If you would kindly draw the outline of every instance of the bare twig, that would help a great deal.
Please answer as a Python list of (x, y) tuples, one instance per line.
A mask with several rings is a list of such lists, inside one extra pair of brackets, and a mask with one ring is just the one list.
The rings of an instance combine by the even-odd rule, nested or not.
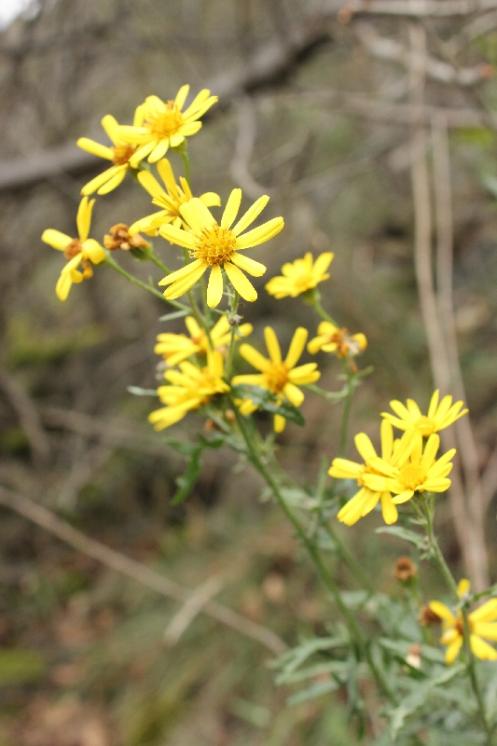
[(193, 591), (174, 617), (172, 618), (165, 631), (164, 638), (168, 644), (173, 645), (177, 643), (186, 630), (211, 599), (218, 594), (222, 587), (222, 581), (220, 577), (212, 576)]
[[(451, 381), (450, 362), (446, 345), (446, 338), (440, 320), (440, 311), (433, 280), (432, 269), (432, 216), (429, 167), (426, 153), (428, 142), (426, 129), (420, 116), (413, 120), (411, 139), (413, 155), (411, 172), (415, 223), (415, 266), (422, 317), (427, 339), (431, 365), (437, 387), (444, 391), (449, 390)], [(481, 551), (474, 546), (483, 539), (473, 515), (468, 513), (461, 476), (455, 471), (452, 476), (450, 499), (455, 530), (465, 567), (475, 586), (479, 588), (484, 587), (487, 572)], [(421, 112), (424, 106), (426, 76), (422, 61), (426, 52), (426, 32), (422, 27), (412, 25), (409, 30), (410, 43), (413, 54), (410, 66), (411, 104)], [(444, 435), (444, 444), (450, 447), (454, 444), (454, 434), (448, 430)]]
[[(446, 123), (441, 117), (433, 121), (432, 132), (434, 187), (437, 224), (437, 259), (436, 263), (437, 283), (437, 298), (440, 318), (443, 328), (452, 389), (459, 398), (467, 401), (460, 361), (455, 320), (453, 293), (453, 225), (450, 156), (448, 133)], [(488, 572), (489, 562), (485, 539), (485, 504), (480, 483), (478, 450), (469, 414), (457, 422), (455, 426), (456, 436), (460, 447), (459, 453), (464, 475), (465, 490), (468, 497), (467, 510), (474, 526), (475, 534), (471, 551), (475, 556), (473, 563), (479, 574), (474, 580), (480, 590), (487, 586), (489, 581)]]
[[(191, 598), (191, 592), (165, 576), (88, 536), (57, 516), (52, 512), (29, 498), (0, 486), (0, 504), (26, 518), (73, 548), (118, 573), (167, 598), (171, 598), (182, 603), (187, 603)], [(281, 654), (286, 648), (285, 643), (273, 632), (219, 603), (208, 599), (202, 606), (202, 612), (228, 627), (264, 646), (273, 654)]]
[(47, 459), (49, 452), (49, 444), (41, 423), (39, 413), (35, 405), (27, 393), (19, 382), (4, 371), (0, 371), (0, 386), (18, 417), (19, 423), (27, 438), (35, 461), (42, 463)]

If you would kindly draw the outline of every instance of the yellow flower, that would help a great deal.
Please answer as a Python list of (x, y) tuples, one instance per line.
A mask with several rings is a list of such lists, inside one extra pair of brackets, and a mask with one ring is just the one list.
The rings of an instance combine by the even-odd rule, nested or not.
[(64, 253), (67, 263), (62, 270), (56, 285), (56, 293), (59, 300), (66, 301), (72, 286), (92, 277), (93, 273), (91, 264), (98, 264), (104, 261), (106, 255), (103, 247), (95, 240), (88, 237), (90, 231), (92, 211), (95, 200), (89, 201), (85, 196), (80, 203), (77, 214), (77, 223), (78, 237), (74, 238), (60, 231), (50, 228), (43, 232), (41, 239), (53, 248)]
[[(174, 173), (168, 159), (163, 159), (157, 165), (158, 172), (165, 186), (165, 190), (150, 171), (141, 171), (138, 175), (139, 182), (150, 195), (154, 204), (163, 209), (136, 221), (130, 227), (130, 233), (133, 234), (142, 231), (150, 235), (158, 235), (161, 225), (169, 223), (179, 228), (184, 224), (180, 214), (180, 207), (193, 198), (189, 184), (183, 176), (179, 176), (179, 185), (176, 181)], [(203, 193), (199, 198), (207, 207), (220, 205), (220, 196), (212, 192)]]
[(266, 289), (269, 294), (279, 299), (287, 297), (296, 297), (314, 288), (320, 283), (330, 278), (330, 275), (326, 272), (334, 257), (333, 252), (326, 252), (321, 254), (315, 261), (311, 252), (307, 252), (304, 256), (293, 261), (286, 263), (281, 267), (282, 275), (273, 277), (266, 285)]
[(414, 497), (416, 493), (429, 492), (444, 492), (448, 490), (451, 484), (451, 480), (447, 478), (452, 469), (452, 461), (457, 449), (451, 449), (437, 459), (437, 454), (440, 444), (440, 437), (436, 434), (432, 434), (425, 442), (419, 432), (410, 430), (405, 433), (403, 438), (409, 445), (404, 458), (399, 462), (394, 462), (385, 458), (375, 458), (369, 460), (369, 464), (374, 469), (376, 473), (364, 475), (364, 483), (371, 489), (379, 491), (385, 490), (394, 493), (393, 503), (400, 504), (408, 501)]
[(279, 233), (284, 227), (283, 217), (276, 217), (244, 233), (264, 209), (270, 199), (267, 195), (261, 196), (255, 202), (235, 224), (242, 197), (242, 189), (236, 188), (231, 191), (219, 224), (201, 199), (195, 198), (180, 206), (180, 213), (185, 225), (184, 229), (169, 224), (160, 226), (160, 234), (172, 243), (188, 249), (193, 261), (162, 279), (159, 284), (167, 287), (164, 296), (169, 300), (176, 299), (183, 295), (210, 269), (210, 273), (207, 291), (207, 303), (210, 308), (215, 307), (220, 303), (223, 292), (223, 270), (236, 291), (247, 301), (255, 301), (258, 293), (243, 272), (256, 277), (262, 276), (266, 270), (265, 265), (239, 253), (249, 248), (257, 246), (268, 241)]
[[(398, 520), (398, 512), (389, 489), (381, 485), (379, 489), (369, 485), (366, 480), (369, 476), (377, 473), (372, 463), (380, 459), (369, 437), (364, 433), (360, 433), (355, 436), (354, 441), (358, 452), (363, 459), (364, 463), (359, 463), (343, 458), (334, 458), (327, 474), (335, 478), (355, 480), (360, 488), (350, 500), (342, 507), (337, 516), (338, 520), (349, 526), (353, 525), (368, 514), (380, 503), (384, 522), (391, 525)], [(389, 422), (383, 421), (381, 427), (381, 459), (390, 464), (394, 465), (406, 458), (410, 444), (410, 438), (405, 437), (395, 442), (393, 435), (393, 428)]]
[(157, 431), (163, 430), (183, 419), (189, 412), (198, 409), (206, 404), (215, 396), (229, 391), (229, 385), (223, 380), (224, 370), (223, 356), (218, 352), (213, 352), (208, 355), (206, 367), (198, 367), (187, 361), (180, 363), (179, 370), (173, 369), (165, 371), (164, 377), (168, 383), (159, 387), (157, 393), (160, 400), (164, 406), (150, 413), (148, 419)]
[[(472, 653), (478, 658), (484, 660), (497, 660), (497, 650), (485, 641), (497, 642), (497, 597), (486, 602), (476, 609), (468, 614), (469, 640)], [(464, 641), (464, 620), (460, 610), (455, 614), (444, 604), (439, 601), (430, 601), (429, 606), (430, 610), (442, 621), (443, 633), (440, 642), (447, 646), (445, 660), (447, 664), (453, 663), (459, 654)], [(466, 595), (470, 588), (469, 581), (463, 580), (459, 583), (458, 590), (460, 596)]]
[[(257, 386), (267, 390), (275, 396), (278, 403), (289, 401), (293, 406), (298, 407), (303, 403), (304, 395), (299, 386), (316, 382), (320, 376), (316, 363), (312, 363), (296, 366), (304, 350), (308, 333), (306, 329), (302, 327), (297, 328), (290, 343), (289, 350), (283, 361), (279, 343), (274, 330), (270, 327), (266, 327), (264, 331), (266, 345), (269, 357), (265, 357), (249, 344), (243, 344), (240, 348), (240, 355), (255, 368), (261, 372), (257, 374), (238, 375), (233, 378), (233, 385), (245, 384)], [(274, 428), (276, 432), (283, 432), (286, 423), (284, 417), (278, 414), (274, 418)], [(245, 414), (251, 409), (246, 404)]]
[[(196, 354), (206, 354), (211, 350), (210, 342), (215, 349), (222, 353), (230, 344), (232, 329), (227, 316), (222, 316), (210, 331), (210, 340), (205, 331), (198, 324), (194, 317), (189, 316), (184, 320), (190, 336), (184, 334), (162, 333), (157, 336), (157, 342), (154, 349), (155, 353), (162, 356), (169, 366), (174, 366), (186, 359)], [(235, 329), (235, 338), (248, 336), (252, 331), (252, 325), (246, 322)]]
[(120, 126), (120, 134), (125, 141), (138, 147), (130, 163), (135, 167), (142, 159), (147, 158), (150, 163), (154, 163), (162, 159), (170, 147), (176, 148), (182, 145), (186, 138), (198, 132), (202, 126), (200, 119), (218, 100), (218, 96), (211, 96), (209, 89), (202, 89), (195, 97), (190, 105), (184, 111), (183, 108), (190, 89), (190, 85), (183, 85), (179, 90), (174, 100), (163, 100), (154, 95), (148, 96), (142, 104), (136, 108), (134, 126)]
[(383, 412), (382, 416), (388, 419), (396, 427), (402, 430), (415, 429), (425, 437), (444, 429), (469, 412), (461, 401), (453, 402), (452, 396), (446, 394), (440, 402), (438, 389), (432, 395), (427, 414), (423, 415), (417, 403), (413, 399), (408, 399), (405, 405), (396, 400), (391, 401), (390, 405), (396, 416), (388, 412)]
[(323, 321), (318, 325), (317, 336), (310, 341), (308, 345), (308, 350), (310, 354), (315, 354), (320, 351), (334, 353), (339, 357), (343, 358), (356, 356), (367, 348), (367, 339), (365, 335), (361, 333), (352, 334), (344, 327), (338, 327), (334, 323), (327, 321)]
[[(102, 126), (112, 143), (112, 146), (105, 146), (89, 138), (82, 137), (77, 140), (78, 146), (91, 154), (112, 162), (111, 166), (88, 182), (81, 190), (82, 195), (90, 195), (96, 191), (100, 196), (112, 191), (121, 184), (130, 168), (132, 168), (130, 161), (135, 154), (137, 148), (124, 141), (119, 132), (120, 126), (114, 117), (106, 114), (101, 121)], [(133, 169), (137, 167), (139, 161), (133, 165)]]

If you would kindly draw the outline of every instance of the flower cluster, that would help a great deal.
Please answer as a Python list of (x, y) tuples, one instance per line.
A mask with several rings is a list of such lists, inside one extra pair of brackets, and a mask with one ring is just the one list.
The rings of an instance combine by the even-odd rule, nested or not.
[[(398, 520), (397, 506), (409, 501), (418, 493), (439, 493), (447, 491), (452, 483), (448, 477), (452, 469), (452, 460), (456, 451), (451, 449), (439, 456), (440, 439), (437, 433), (452, 424), (467, 412), (462, 402), (453, 403), (451, 395), (447, 395), (440, 401), (439, 392), (435, 390), (427, 412), (424, 416), (416, 402), (408, 400), (406, 405), (394, 400), (390, 404), (396, 416), (385, 411), (381, 428), (381, 455), (377, 453), (369, 437), (364, 432), (355, 436), (355, 445), (363, 461), (357, 462), (342, 458), (334, 458), (328, 472), (333, 478), (354, 480), (359, 488), (355, 495), (342, 507), (337, 516), (339, 520), (349, 526), (354, 524), (380, 504), (385, 523), (392, 524)], [(404, 433), (398, 438), (394, 438), (393, 425)]]
[[(447, 647), (445, 659), (448, 664), (453, 663), (459, 654), (464, 642), (466, 624), (469, 643), (473, 655), (483, 660), (497, 660), (497, 650), (486, 641), (497, 642), (497, 598), (492, 598), (465, 615), (460, 607), (455, 613), (442, 602), (433, 600), (427, 606), (434, 616), (434, 620), (442, 622), (443, 633), (440, 641)], [(466, 578), (458, 583), (458, 595), (463, 600), (470, 590), (470, 583)]]

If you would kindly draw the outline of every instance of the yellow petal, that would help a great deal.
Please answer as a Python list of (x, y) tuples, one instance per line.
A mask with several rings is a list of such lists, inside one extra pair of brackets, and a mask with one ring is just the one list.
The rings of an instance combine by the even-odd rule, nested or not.
[(89, 234), (91, 223), (92, 212), (95, 200), (90, 200), (86, 197), (83, 197), (79, 204), (76, 221), (77, 222), (78, 234), (81, 241), (87, 240)]
[(223, 293), (223, 282), (222, 271), (219, 266), (213, 266), (211, 270), (207, 290), (207, 305), (211, 308), (217, 307), (221, 301)]
[(266, 195), (259, 197), (240, 219), (233, 228), (233, 233), (237, 236), (241, 234), (247, 227), (249, 227), (264, 209), (268, 203), (270, 198)]
[(98, 157), (108, 160), (113, 160), (113, 152), (112, 148), (103, 145), (89, 138), (84, 137), (80, 137), (76, 142), (77, 146), (89, 153)]
[(294, 332), (287, 355), (285, 359), (285, 363), (290, 369), (295, 367), (304, 350), (308, 335), (308, 331), (303, 327), (298, 327)]
[(64, 233), (55, 229), (45, 229), (41, 237), (41, 240), (46, 243), (53, 248), (57, 250), (62, 251), (70, 244), (73, 239), (71, 237)]
[(257, 292), (252, 284), (240, 269), (230, 262), (225, 262), (224, 268), (228, 277), (234, 288), (245, 301), (254, 302), (257, 298)]
[(237, 250), (241, 250), (257, 246), (268, 241), (280, 233), (284, 226), (284, 221), (282, 217), (276, 217), (238, 237), (236, 242)]
[(264, 331), (264, 335), (267, 349), (270, 357), (272, 361), (278, 363), (282, 362), (281, 349), (276, 335), (274, 331), (271, 327), (265, 327)]
[(224, 228), (229, 229), (236, 218), (240, 207), (242, 196), (242, 191), (240, 188), (236, 188), (231, 191), (222, 216), (220, 225)]

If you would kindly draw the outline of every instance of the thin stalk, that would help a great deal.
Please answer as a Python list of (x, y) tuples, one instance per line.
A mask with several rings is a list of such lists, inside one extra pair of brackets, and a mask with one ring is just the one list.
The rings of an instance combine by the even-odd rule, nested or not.
[(483, 698), (476, 671), (475, 660), (470, 643), (470, 626), (467, 608), (462, 609), (464, 636), (464, 646), (467, 658), (467, 670), (471, 685), (477, 704), (479, 717), (486, 736), (486, 746), (495, 746), (493, 738), (493, 729), (488, 720)]
[(349, 425), (353, 393), (355, 389), (355, 375), (348, 370), (346, 370), (347, 381), (346, 384), (346, 392), (340, 425), (339, 448), (339, 453), (345, 457), (347, 450), (348, 429)]
[(333, 578), (324, 564), (318, 549), (309, 538), (299, 520), (285, 500), (277, 483), (261, 458), (251, 434), (237, 408), (234, 401), (232, 401), (233, 409), (240, 432), (245, 443), (250, 461), (264, 479), (284, 513), (293, 527), (300, 541), (306, 550), (314, 565), (322, 582), (340, 611), (348, 628), (358, 653), (363, 656), (368, 665), (379, 688), (392, 702), (396, 703), (396, 697), (381, 670), (377, 668), (368, 645), (365, 640), (355, 618), (344, 602)]
[(128, 272), (111, 257), (107, 256), (105, 260), (106, 264), (132, 284), (146, 291), (162, 301), (179, 309), (184, 310), (189, 310), (188, 307), (180, 302), (166, 299), (161, 292), (157, 290), (147, 283), (144, 282), (137, 277)]
[[(463, 637), (467, 663), (466, 668), (472, 689), (476, 700), (479, 717), (486, 736), (486, 746), (495, 746), (493, 739), (493, 729), (488, 721), (483, 698), (477, 676), (474, 656), (471, 648), (470, 639), (471, 634), (467, 608), (463, 607), (461, 611), (463, 622)], [(425, 501), (423, 505), (429, 543), (432, 555), (455, 598), (459, 601), (459, 597), (457, 584), (444, 556), (434, 532), (433, 519), (434, 514), (432, 503)]]
[(152, 249), (148, 255), (151, 262), (161, 269), (166, 275), (171, 273), (172, 271), (155, 253)]
[(238, 308), (239, 300), (239, 296), (236, 292), (231, 296), (230, 303), (229, 318), (231, 326), (229, 348), (227, 358), (227, 370), (229, 376), (232, 372), (236, 333), (238, 325), (235, 321)]
[(321, 300), (321, 296), (318, 290), (314, 289), (309, 297), (309, 303), (314, 309), (320, 318), (333, 324), (336, 326), (337, 325), (335, 321), (331, 315), (326, 311), (322, 305)]

